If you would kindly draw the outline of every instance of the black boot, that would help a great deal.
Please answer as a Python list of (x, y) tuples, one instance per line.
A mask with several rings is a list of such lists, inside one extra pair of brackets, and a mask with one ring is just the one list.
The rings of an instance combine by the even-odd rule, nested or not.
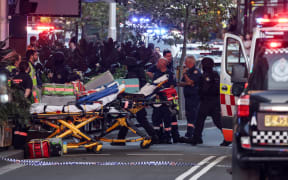
[(203, 142), (202, 138), (192, 138), (191, 142), (190, 142), (192, 146), (194, 146), (198, 144), (203, 144)]
[(172, 136), (173, 142), (174, 143), (180, 143), (181, 141), (180, 137), (178, 136)]
[(164, 135), (162, 139), (160, 140), (161, 144), (172, 144), (171, 139), (171, 132), (170, 131), (166, 131), (165, 133), (164, 131)]
[(163, 131), (161, 130), (155, 130), (156, 134), (156, 135), (160, 141), (163, 137)]
[(221, 146), (228, 146), (232, 143), (224, 140), (223, 141), (220, 145)]
[(152, 139), (151, 143), (154, 144), (160, 144), (160, 139), (157, 135), (153, 135), (155, 136), (152, 136), (151, 141)]

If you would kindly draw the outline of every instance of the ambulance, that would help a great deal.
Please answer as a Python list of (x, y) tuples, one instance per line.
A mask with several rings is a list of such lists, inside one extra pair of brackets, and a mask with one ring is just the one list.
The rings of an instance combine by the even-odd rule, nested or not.
[(233, 141), (232, 152), (232, 173), (233, 179), (258, 179), (265, 176), (273, 168), (280, 169), (288, 166), (288, 18), (284, 17), (279, 17), (270, 19), (264, 18), (258, 19), (259, 25), (254, 32), (249, 56), (247, 56), (241, 37), (236, 35), (227, 33), (224, 40), (224, 47), (222, 57), (220, 80), (220, 89), (221, 117), (223, 129), (223, 134), (226, 141)]

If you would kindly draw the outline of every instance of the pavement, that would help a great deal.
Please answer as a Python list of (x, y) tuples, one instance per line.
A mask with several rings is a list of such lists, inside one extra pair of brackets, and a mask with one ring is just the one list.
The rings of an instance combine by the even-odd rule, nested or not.
[[(33, 159), (34, 166), (18, 163), (11, 163), (4, 166), (0, 166), (0, 179), (10, 179), (33, 180), (68, 179), (72, 180), (87, 179), (144, 179), (157, 179), (161, 180), (174, 179), (195, 179), (208, 180), (213, 179), (231, 180), (231, 175), (227, 173), (227, 168), (231, 168), (231, 146), (227, 147), (220, 147), (219, 144), (223, 138), (220, 131), (215, 127), (205, 127), (203, 134), (203, 144), (196, 146), (192, 146), (189, 144), (180, 143), (174, 144), (159, 144), (151, 146), (149, 149), (141, 149), (138, 142), (127, 143), (126, 146), (112, 146), (108, 143), (103, 143), (103, 151), (99, 154), (91, 153), (87, 153), (85, 149), (72, 149), (66, 154), (61, 157), (51, 157), (47, 159)], [(76, 162), (90, 162), (95, 165), (61, 165), (43, 166), (36, 161), (59, 163)], [(176, 162), (181, 164), (176, 165), (172, 164), (167, 166), (159, 165), (150, 166), (143, 163), (152, 163), (158, 162), (162, 163), (169, 162)], [(106, 162), (112, 162), (112, 164), (102, 165), (96, 165), (94, 164)], [(114, 162), (128, 163), (130, 165), (120, 165)], [(136, 165), (132, 162), (141, 162), (141, 165)], [(181, 129), (180, 134), (182, 135), (186, 132)], [(189, 163), (186, 167), (185, 163)], [(14, 150), (8, 150), (11, 152)]]
[[(13, 149), (15, 148), (11, 146), (8, 148), (4, 148), (0, 149), (0, 159), (1, 157), (8, 158), (23, 159), (24, 157), (23, 158), (24, 153), (23, 150), (19, 149)], [(184, 136), (185, 130), (186, 132), (186, 127), (187, 121), (185, 120), (178, 120), (178, 126), (180, 134), (180, 135)], [(205, 128), (209, 128), (213, 127), (213, 123), (211, 118), (209, 116), (206, 120), (205, 124)], [(0, 166), (7, 164), (2, 161), (0, 161)], [(205, 130), (204, 132), (204, 142), (205, 140)], [(115, 134), (119, 132), (117, 131), (113, 132), (115, 133)], [(137, 125), (136, 123), (136, 126), (140, 126), (139, 124)], [(149, 111), (148, 113), (148, 118), (149, 116)], [(211, 141), (214, 142), (218, 142), (216, 141)], [(219, 134), (221, 135), (220, 132)], [(217, 145), (219, 144), (214, 144)], [(130, 135), (132, 135), (131, 133)], [(211, 137), (213, 137), (212, 135)]]

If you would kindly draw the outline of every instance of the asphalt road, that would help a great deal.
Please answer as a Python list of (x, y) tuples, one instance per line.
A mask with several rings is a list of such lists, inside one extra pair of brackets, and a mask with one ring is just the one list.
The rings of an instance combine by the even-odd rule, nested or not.
[[(205, 129), (203, 137), (204, 144), (196, 146), (192, 146), (189, 144), (153, 145), (148, 149), (140, 149), (139, 143), (129, 143), (125, 146), (112, 146), (108, 143), (103, 144), (103, 150), (100, 154), (88, 153), (83, 149), (73, 150), (61, 157), (54, 157), (47, 159), (37, 159), (34, 161), (59, 162), (94, 162), (90, 165), (65, 165), (43, 166), (39, 164), (35, 164), (36, 166), (21, 165), (17, 163), (13, 163), (0, 167), (0, 180), (15, 180), (19, 179), (24, 180), (52, 180), (64, 179), (77, 180), (101, 179), (105, 180), (118, 179), (161, 179), (166, 180), (171, 179), (175, 179), (179, 180), (184, 179), (197, 179), (206, 180), (217, 179), (228, 180), (232, 179), (231, 175), (226, 171), (231, 165), (231, 147), (221, 147), (218, 145), (222, 142), (222, 137), (220, 131), (213, 127)], [(96, 165), (96, 163), (102, 163), (110, 161), (110, 165)], [(169, 162), (169, 166), (165, 165), (156, 164), (159, 160), (160, 164)], [(136, 162), (142, 163), (140, 165), (134, 164)], [(154, 165), (148, 167), (147, 163)], [(122, 162), (122, 166), (120, 166), (120, 162)], [(183, 130), (181, 134), (185, 133)], [(113, 164), (111, 162), (117, 162)]]

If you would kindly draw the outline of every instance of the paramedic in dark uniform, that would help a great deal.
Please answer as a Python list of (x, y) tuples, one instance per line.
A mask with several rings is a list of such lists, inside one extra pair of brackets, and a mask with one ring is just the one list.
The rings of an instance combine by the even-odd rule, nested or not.
[[(155, 131), (149, 122), (147, 118), (147, 113), (145, 108), (142, 108), (141, 110), (136, 113), (136, 118), (140, 125), (144, 128), (147, 133), (151, 138), (152, 142), (150, 143), (155, 144), (159, 144), (159, 138)], [(131, 70), (127, 75), (126, 78), (138, 78), (139, 80), (140, 88), (141, 88), (146, 84), (146, 80), (145, 75), (144, 66), (143, 66), (135, 64), (133, 66), (131, 65), (127, 67)], [(121, 127), (117, 138), (120, 139), (125, 139), (126, 136), (128, 132), (128, 129), (125, 127)], [(126, 143), (124, 142), (112, 142), (111, 145), (122, 146), (126, 145)]]
[[(171, 144), (171, 124), (172, 114), (170, 111), (168, 106), (164, 104), (163, 104), (159, 107), (153, 107), (152, 120), (154, 128), (159, 136), (160, 136), (160, 142), (163, 143), (167, 144)], [(176, 84), (176, 82), (174, 78), (173, 73), (167, 68), (168, 62), (166, 58), (160, 58), (157, 63), (157, 69), (153, 74), (153, 81), (162, 76), (166, 74), (168, 74), (168, 82), (164, 83), (161, 88), (174, 88)], [(164, 134), (161, 138), (160, 126), (164, 121)]]
[(22, 89), (24, 90), (24, 94), (25, 98), (29, 99), (31, 98), (32, 90), (33, 85), (32, 80), (29, 74), (30, 68), (28, 62), (24, 61), (21, 61), (19, 65), (19, 74), (17, 75), (13, 78), (13, 82), (19, 84)]
[[(191, 143), (193, 145), (195, 145), (203, 143), (202, 140), (202, 133), (205, 121), (206, 120), (207, 116), (211, 116), (214, 123), (218, 129), (222, 132), (222, 126), (220, 118), (220, 94), (219, 90), (220, 86), (220, 78), (217, 72), (213, 71), (214, 63), (212, 59), (210, 58), (204, 58), (201, 63), (202, 63), (203, 73), (201, 80), (199, 89), (200, 99), (200, 106), (199, 108), (197, 120), (195, 125), (195, 129)], [(219, 145), (223, 146), (227, 146), (231, 143), (224, 141)]]
[(186, 140), (181, 141), (188, 142), (192, 140), (193, 133), (195, 126), (199, 105), (200, 98), (199, 97), (199, 85), (201, 77), (201, 73), (200, 70), (195, 67), (196, 60), (195, 60), (194, 56), (187, 56), (185, 59), (185, 67), (183, 71), (183, 76), (182, 81), (177, 85), (184, 87), (185, 108), (185, 110), (187, 121), (187, 131), (185, 135)]
[[(183, 142), (181, 141), (183, 140), (181, 140), (178, 128), (178, 123), (177, 119), (176, 114), (172, 116), (171, 125), (171, 133), (173, 141), (173, 143)], [(172, 52), (168, 49), (165, 49), (163, 52), (163, 57), (167, 59), (168, 60), (168, 64), (167, 67), (173, 74), (174, 76), (175, 74), (173, 60)]]
[[(177, 114), (173, 115), (172, 114), (171, 127), (171, 133), (173, 141), (173, 143), (175, 143), (182, 142), (180, 136), (178, 128), (178, 123), (176, 115)], [(167, 59), (168, 63), (167, 67), (168, 69), (173, 75), (174, 77), (174, 70), (173, 59), (171, 51), (167, 49), (166, 48), (163, 52), (163, 57)], [(147, 75), (152, 78), (152, 75), (157, 69), (156, 65), (148, 69)]]

